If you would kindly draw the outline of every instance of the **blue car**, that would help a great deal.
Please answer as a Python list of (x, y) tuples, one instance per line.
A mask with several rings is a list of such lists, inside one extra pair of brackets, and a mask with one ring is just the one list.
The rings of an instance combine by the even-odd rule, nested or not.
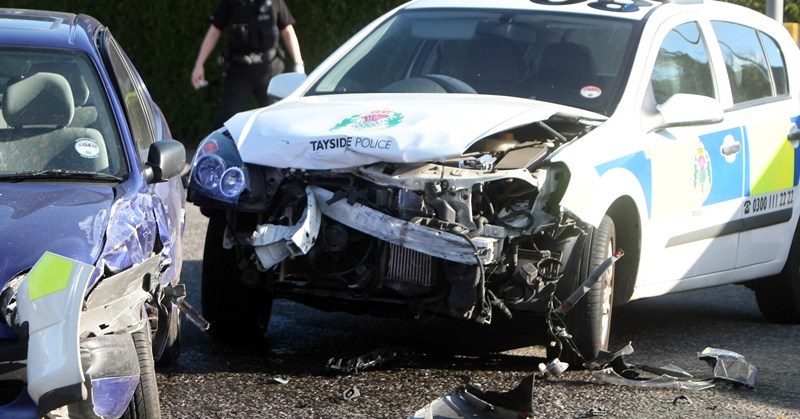
[(160, 407), (154, 368), (156, 362), (170, 363), (179, 354), (179, 316), (186, 290), (180, 282), (185, 195), (180, 176), (186, 161), (184, 145), (172, 138), (167, 124), (134, 66), (107, 28), (90, 16), (46, 11), (0, 9), (0, 310), (0, 417), (159, 417)]

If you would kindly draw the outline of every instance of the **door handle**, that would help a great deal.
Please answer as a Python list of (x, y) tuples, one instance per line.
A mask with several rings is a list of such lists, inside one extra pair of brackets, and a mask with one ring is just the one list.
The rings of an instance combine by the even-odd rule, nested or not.
[(793, 127), (792, 131), (790, 131), (787, 137), (787, 140), (791, 143), (792, 147), (796, 149), (800, 143), (800, 130), (796, 129)]
[(741, 151), (741, 147), (740, 143), (736, 142), (735, 143), (721, 147), (721, 153), (726, 156), (729, 156), (740, 152)]

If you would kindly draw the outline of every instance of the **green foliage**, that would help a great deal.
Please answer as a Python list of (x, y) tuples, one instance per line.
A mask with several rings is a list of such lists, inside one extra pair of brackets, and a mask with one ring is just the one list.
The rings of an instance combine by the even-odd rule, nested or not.
[[(218, 103), (221, 69), (214, 59), (224, 44), (224, 38), (206, 64), (205, 71), (211, 86), (195, 91), (190, 82), (190, 76), (200, 44), (209, 26), (209, 18), (219, 0), (5, 0), (1, 7), (53, 10), (87, 14), (96, 18), (109, 28), (136, 66), (155, 101), (160, 105), (171, 127), (173, 137), (192, 147), (212, 130), (211, 122)], [(309, 72), (352, 35), (369, 22), (404, 1), (396, 0), (286, 0), (296, 20), (295, 28), (299, 39), (307, 73)]]

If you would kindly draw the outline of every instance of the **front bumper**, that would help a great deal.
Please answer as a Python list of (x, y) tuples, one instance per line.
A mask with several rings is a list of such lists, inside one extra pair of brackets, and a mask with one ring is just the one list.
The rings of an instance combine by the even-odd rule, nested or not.
[[(249, 244), (253, 246), (259, 259), (262, 269), (268, 269), (288, 257), (306, 254), (316, 241), (321, 223), (321, 216), (324, 215), (344, 225), (390, 243), (434, 257), (466, 265), (490, 264), (498, 262), (502, 254), (503, 239), (507, 234), (501, 226), (487, 226), (483, 236), (469, 237), (465, 234), (429, 227), (422, 224), (393, 217), (358, 203), (351, 204), (344, 200), (335, 200), (333, 192), (317, 186), (307, 186), (305, 192), (307, 201), (305, 210), (299, 221), (293, 226), (286, 226), (269, 224), (259, 225), (249, 240)], [(231, 248), (234, 242), (228, 241), (226, 248)]]
[[(46, 252), (20, 284), (17, 294), (19, 321), (18, 339), (0, 342), (0, 387), (7, 390), (0, 401), (0, 417), (40, 417), (48, 412), (67, 406), (72, 417), (117, 417), (122, 414), (132, 398), (140, 376), (138, 355), (130, 333), (146, 326), (141, 307), (156, 285), (160, 267), (157, 255), (125, 271), (99, 281), (102, 272), (94, 266)], [(88, 285), (97, 283), (85, 299)]]

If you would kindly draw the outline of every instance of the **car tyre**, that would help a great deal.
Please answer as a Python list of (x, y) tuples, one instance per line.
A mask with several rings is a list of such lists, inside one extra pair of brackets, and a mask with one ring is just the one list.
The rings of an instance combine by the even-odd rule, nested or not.
[(270, 320), (273, 298), (267, 290), (248, 287), (241, 281), (242, 271), (239, 266), (236, 249), (225, 249), (222, 244), (226, 228), (226, 218), (221, 215), (212, 215), (209, 220), (204, 250), (201, 278), (201, 300), (203, 315), (210, 324), (208, 332), (213, 338), (224, 341), (251, 340), (261, 338), (266, 331)]
[(755, 281), (752, 285), (760, 311), (767, 320), (777, 323), (800, 323), (800, 240), (796, 231), (785, 266), (779, 274)]
[[(557, 354), (554, 348), (548, 347), (548, 359), (558, 356), (561, 361), (569, 363), (572, 369), (582, 368), (584, 362), (595, 358), (599, 352), (607, 350), (610, 336), (612, 312), (615, 267), (611, 265), (600, 277), (593, 287), (565, 314), (564, 323), (580, 355), (566, 346)], [(592, 230), (591, 237), (585, 241), (582, 257), (578, 271), (579, 275), (567, 274), (560, 280), (557, 295), (562, 302), (579, 287), (594, 270), (615, 253), (616, 245), (616, 233), (613, 219), (606, 214), (599, 226)]]
[(122, 417), (126, 419), (147, 419), (160, 418), (161, 415), (158, 388), (156, 378), (155, 365), (153, 357), (151, 339), (147, 330), (141, 330), (131, 334), (137, 353), (140, 371), (140, 379), (135, 391), (132, 399)]
[[(181, 314), (180, 310), (176, 310), (174, 315), (169, 316), (168, 333), (163, 351), (156, 363), (156, 367), (167, 367), (173, 365), (179, 357), (181, 353), (181, 344), (180, 340), (181, 324)], [(164, 315), (168, 315), (166, 312)]]

